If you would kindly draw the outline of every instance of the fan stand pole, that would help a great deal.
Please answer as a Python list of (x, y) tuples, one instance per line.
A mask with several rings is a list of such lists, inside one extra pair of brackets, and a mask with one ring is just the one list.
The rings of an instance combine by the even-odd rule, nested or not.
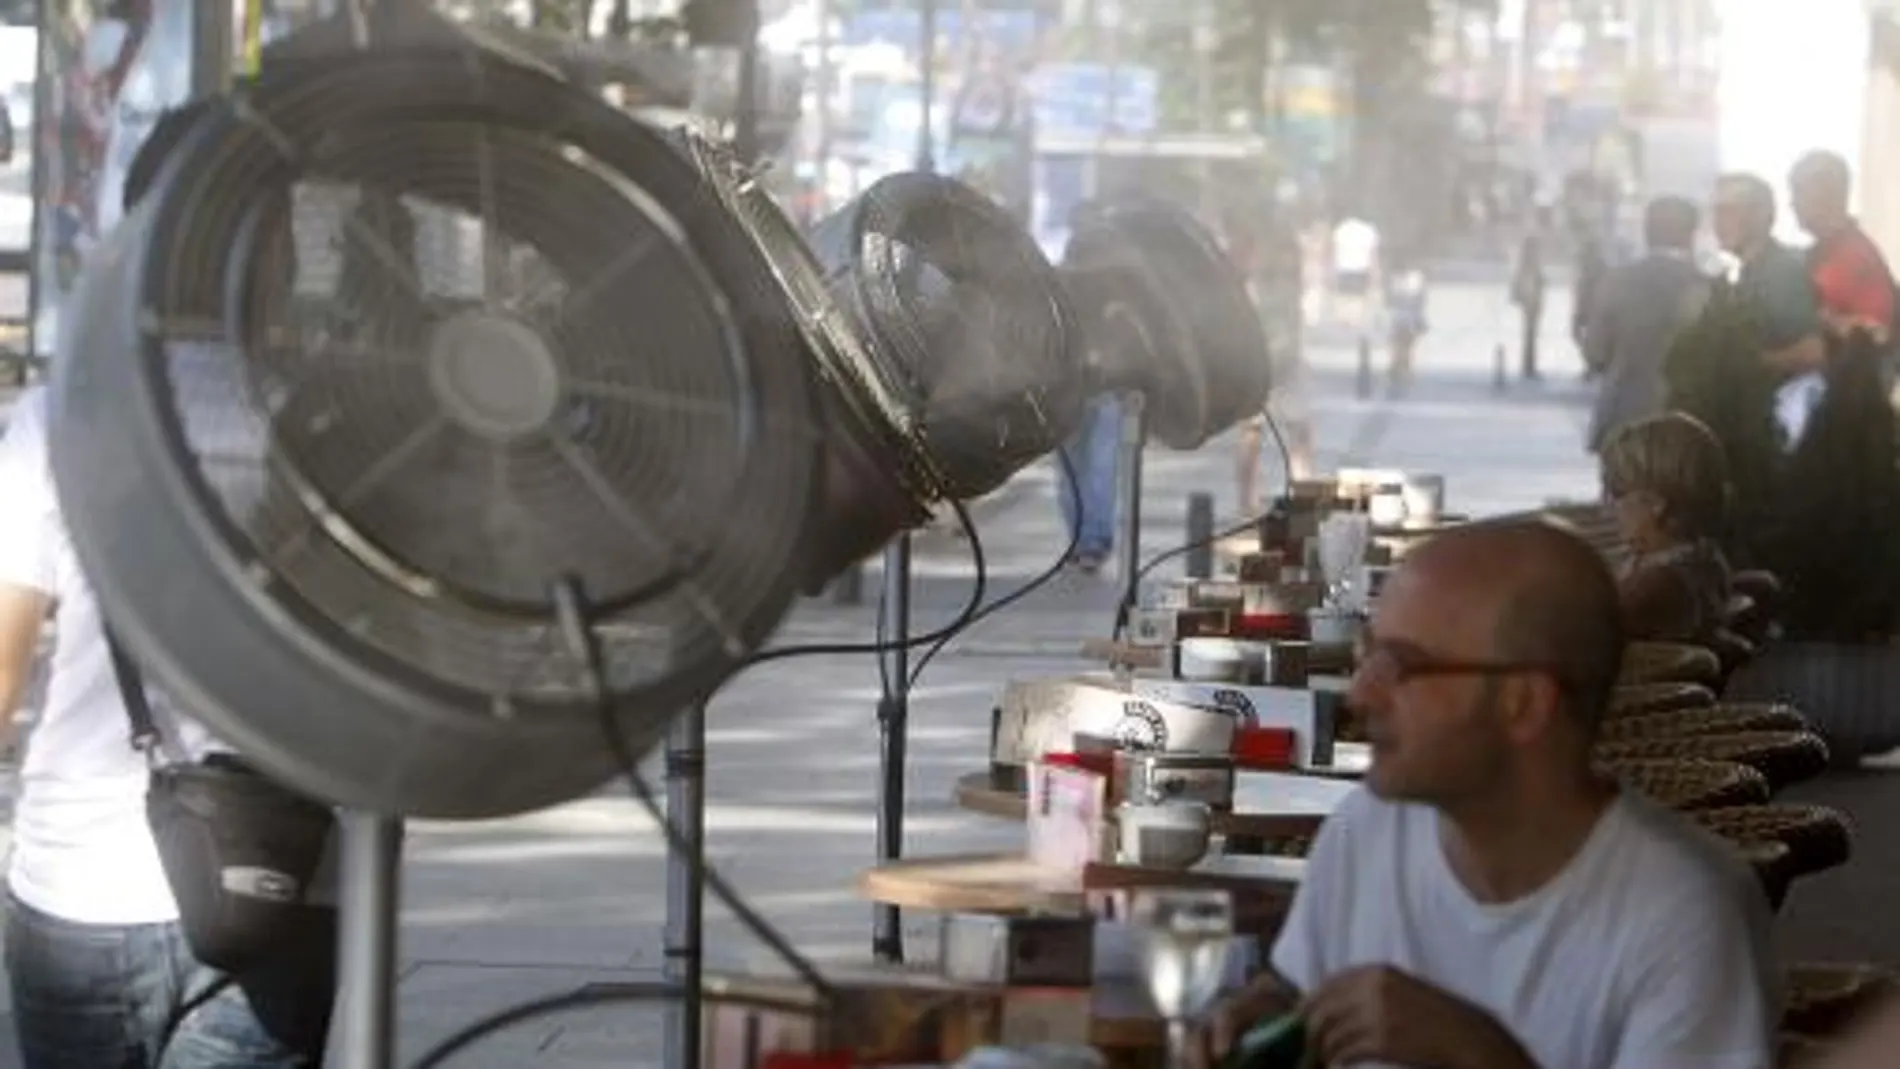
[(393, 1069), (395, 1043), (394, 1017), (401, 874), (401, 856), (404, 828), (402, 819), (346, 809), (340, 815), (340, 858), (341, 878), (338, 926), (338, 966), (339, 994), (332, 1044), (325, 1063), (331, 1069)]
[[(902, 855), (906, 784), (905, 777), (909, 708), (908, 703), (912, 537), (907, 531), (885, 548), (881, 614), (883, 625), (878, 638), (883, 669), (877, 713), (880, 739), (880, 771), (876, 807), (877, 862), (897, 861)], [(928, 174), (935, 170), (934, 110), (936, 93), (937, 0), (923, 0), (919, 6), (920, 114), (915, 170)], [(896, 906), (877, 904), (873, 912), (873, 955), (879, 962), (902, 963), (903, 957), (901, 914)]]
[(703, 706), (695, 706), (673, 721), (665, 753), (666, 801), (667, 819), (689, 851), (668, 851), (664, 959), (667, 981), (679, 987), (679, 1001), (667, 1017), (664, 1052), (667, 1069), (698, 1069), (701, 1061), (702, 1018), (705, 726)]
[(1144, 395), (1131, 391), (1122, 395), (1122, 421), (1119, 470), (1120, 528), (1118, 540), (1118, 575), (1123, 587), (1123, 604), (1133, 606), (1137, 600), (1141, 551), (1140, 540), (1142, 518), (1143, 464), (1146, 439)]
[[(878, 637), (883, 662), (882, 687), (877, 713), (880, 742), (880, 776), (877, 795), (877, 861), (883, 863), (897, 860), (902, 856), (908, 714), (908, 697), (912, 536), (906, 531), (887, 547), (884, 557), (882, 617), (885, 625)], [(903, 959), (901, 916), (897, 907), (881, 903), (873, 908), (873, 954), (879, 962), (901, 963)]]

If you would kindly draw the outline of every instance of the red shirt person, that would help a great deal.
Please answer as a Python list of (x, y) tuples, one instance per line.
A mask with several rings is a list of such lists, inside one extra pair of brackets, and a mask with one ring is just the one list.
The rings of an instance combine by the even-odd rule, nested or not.
[(1792, 203), (1798, 222), (1815, 240), (1809, 256), (1810, 271), (1824, 325), (1834, 334), (1857, 328), (1865, 329), (1883, 343), (1895, 336), (1895, 282), (1884, 255), (1848, 211), (1852, 180), (1846, 160), (1832, 152), (1816, 151), (1805, 155), (1792, 169), (1789, 180)]

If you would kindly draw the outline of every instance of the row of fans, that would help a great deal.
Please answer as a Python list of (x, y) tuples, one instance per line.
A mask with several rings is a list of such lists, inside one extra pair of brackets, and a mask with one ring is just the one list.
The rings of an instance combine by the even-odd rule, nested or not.
[(342, 805), (433, 817), (487, 817), (548, 805), (592, 789), (617, 771), (594, 714), (585, 655), (564, 634), (553, 591), (579, 585), (598, 618), (609, 689), (625, 736), (644, 751), (679, 709), (704, 699), (766, 641), (794, 599), (927, 515), (934, 502), (983, 495), (1064, 440), (1095, 391), (1141, 390), (1158, 440), (1187, 449), (1260, 408), (1268, 388), (1264, 339), (1243, 288), (1210, 236), (1181, 211), (1145, 202), (1104, 207), (1074, 233), (1061, 268), (1052, 267), (1016, 221), (966, 186), (922, 173), (891, 176), (803, 236), (724, 149), (695, 135), (662, 132), (547, 74), (484, 51), (430, 46), (370, 49), (270, 72), (203, 111), (113, 238), (93, 256), (70, 311), (53, 387), (54, 471), (77, 551), (123, 639), (168, 693), (289, 784)]

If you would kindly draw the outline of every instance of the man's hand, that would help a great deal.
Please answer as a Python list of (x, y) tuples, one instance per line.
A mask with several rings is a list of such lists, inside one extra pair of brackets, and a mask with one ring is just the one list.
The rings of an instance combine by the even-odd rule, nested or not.
[(1876, 344), (1883, 345), (1889, 341), (1888, 325), (1868, 317), (1823, 310), (1820, 313), (1825, 328), (1834, 335), (1844, 337), (1855, 331), (1863, 331), (1869, 335)]
[(1346, 1066), (1375, 1062), (1443, 1069), (1537, 1069), (1519, 1043), (1486, 1012), (1398, 970), (1383, 966), (1366, 966), (1337, 974), (1310, 995), (1301, 1008), (1321, 1064)]
[(1208, 1069), (1219, 1064), (1248, 1030), (1263, 1021), (1290, 1012), (1298, 1003), (1298, 994), (1275, 974), (1267, 972), (1257, 977), (1241, 990), (1224, 998), (1207, 1014), (1191, 1051), (1193, 1069)]

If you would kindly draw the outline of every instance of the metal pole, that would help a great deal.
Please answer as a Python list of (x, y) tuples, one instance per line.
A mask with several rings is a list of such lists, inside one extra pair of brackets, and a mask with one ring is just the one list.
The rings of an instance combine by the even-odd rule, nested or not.
[[(880, 780), (878, 785), (876, 825), (878, 863), (893, 862), (902, 856), (908, 714), (907, 684), (910, 667), (907, 645), (910, 635), (911, 537), (905, 533), (887, 548), (884, 559), (882, 627), (879, 636), (883, 688), (877, 711), (880, 745)], [(873, 954), (879, 961), (896, 963), (903, 960), (901, 917), (897, 907), (881, 904), (873, 908)]]
[(829, 166), (833, 150), (833, 120), (832, 109), (835, 80), (835, 69), (832, 55), (833, 43), (831, 32), (832, 12), (831, 0), (816, 0), (818, 64), (816, 73), (818, 105), (813, 115), (813, 135), (817, 182), (817, 218), (829, 214), (831, 206), (829, 198)]
[(395, 1045), (394, 1012), (403, 830), (402, 819), (346, 809), (339, 815), (341, 881), (339, 907), (338, 950), (339, 992), (332, 1047), (325, 1062), (334, 1069), (392, 1069)]
[[(1197, 124), (1201, 134), (1212, 134), (1218, 126), (1214, 79), (1214, 59), (1217, 43), (1217, 17), (1212, 0), (1198, 0), (1192, 34), (1197, 72)], [(1196, 165), (1200, 205), (1204, 218), (1211, 222), (1218, 219), (1218, 206), (1213, 186), (1211, 165), (1206, 155), (1201, 153)]]
[(1189, 577), (1199, 579), (1212, 579), (1215, 548), (1213, 543), (1214, 527), (1214, 500), (1212, 494), (1196, 492), (1188, 494), (1185, 544), (1191, 547), (1186, 554), (1186, 572)]
[[(877, 860), (882, 864), (902, 857), (907, 738), (912, 538), (906, 531), (885, 550), (882, 598), (883, 628), (879, 636), (884, 671), (877, 713), (880, 738), (880, 774), (876, 812)], [(920, 103), (915, 169), (927, 173), (935, 169), (934, 106), (936, 91), (937, 0), (922, 0), (919, 31)], [(881, 904), (873, 908), (873, 953), (879, 961), (902, 962), (903, 956), (901, 917), (898, 908)]]
[(704, 814), (705, 739), (704, 708), (697, 705), (679, 717), (670, 728), (665, 757), (667, 820), (689, 850), (668, 853), (664, 962), (666, 979), (680, 988), (681, 997), (674, 1012), (667, 1015), (664, 1042), (664, 1064), (670, 1069), (698, 1069), (701, 1061), (702, 1013)]
[[(668, 1014), (664, 1036), (664, 1064), (670, 1069), (700, 1069), (702, 1037), (705, 782), (706, 772), (704, 707), (696, 705), (679, 716), (670, 728), (665, 758), (667, 820), (686, 849), (669, 851), (664, 948), (665, 976), (681, 993), (674, 1013)], [(758, 5), (752, 0), (747, 7), (743, 39), (738, 50), (738, 77), (734, 129), (734, 152), (750, 165), (759, 154), (759, 92)]]
[(920, 119), (915, 170), (928, 173), (935, 170), (934, 110), (936, 93), (936, 73), (935, 66), (938, 18), (938, 0), (922, 0), (920, 11), (919, 45), (920, 55)]
[(1144, 402), (1142, 394), (1131, 392), (1122, 396), (1122, 439), (1120, 444), (1119, 487), (1120, 518), (1118, 572), (1123, 588), (1124, 604), (1135, 604), (1140, 564), (1141, 501), (1143, 481), (1143, 455), (1145, 443), (1145, 425)]
[(234, 5), (225, 0), (197, 4), (193, 8), (190, 85), (193, 98), (222, 94), (229, 88), (235, 54)]

